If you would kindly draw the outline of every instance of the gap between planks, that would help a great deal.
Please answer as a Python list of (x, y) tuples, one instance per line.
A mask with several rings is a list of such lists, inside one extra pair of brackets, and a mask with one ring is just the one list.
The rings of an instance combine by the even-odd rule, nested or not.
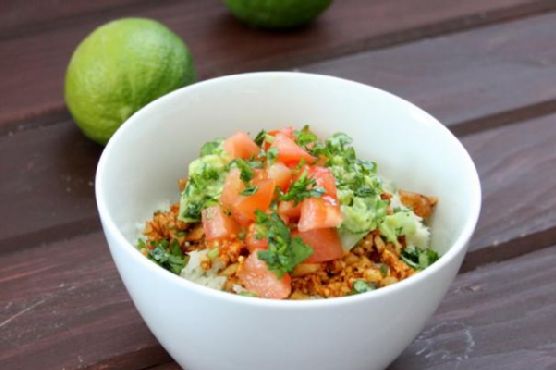
[[(532, 34), (536, 35), (541, 46), (551, 40), (547, 35), (546, 26), (553, 24), (556, 14), (552, 14), (517, 21), (510, 24), (496, 26), (381, 51), (366, 52), (359, 55), (302, 67), (310, 72), (327, 72), (334, 71), (345, 77), (358, 76), (359, 81), (372, 84), (378, 78), (379, 85), (413, 101), (417, 100), (429, 110), (437, 114), (440, 107), (441, 121), (445, 120), (461, 134), (471, 134), (494, 129), (500, 125), (522, 122), (529, 116), (550, 113), (551, 101), (538, 103), (526, 99), (527, 107), (511, 108), (525, 101), (514, 94), (503, 93), (509, 86), (502, 84), (500, 78), (509, 73), (520, 75), (524, 95), (540, 98), (552, 95), (550, 75), (554, 69), (542, 59), (552, 60), (554, 56), (552, 52), (538, 53), (536, 48), (524, 48)], [(57, 126), (55, 130), (45, 130), (51, 141), (40, 144), (41, 150), (35, 154), (54, 158), (54, 162), (47, 165), (52, 169), (46, 172), (32, 172), (27, 176), (44, 177), (58, 168), (67, 170), (68, 165), (63, 163), (53, 163), (69, 153), (84, 158), (76, 167), (84, 173), (73, 177), (80, 181), (94, 175), (94, 165), (99, 149), (83, 139), (75, 128), (59, 131)], [(86, 216), (77, 210), (72, 213), (78, 221), (67, 218), (57, 223), (45, 224), (43, 228), (30, 230), (26, 234), (17, 233), (0, 240), (1, 252), (19, 249), (20, 244), (30, 247), (77, 235), (93, 232), (99, 229), (96, 210), (85, 209)], [(530, 238), (511, 234), (520, 241), (502, 240), (502, 244), (515, 252), (498, 255), (498, 249), (492, 248), (495, 252), (482, 252), (477, 259), (485, 257), (489, 260), (510, 258), (527, 252), (526, 246)], [(472, 76), (483, 69), (500, 85), (471, 84), (471, 90), (447, 89), (455, 79)], [(438, 66), (428, 59), (422, 59), (434, 49), (442, 49), (451, 54), (455, 49), (448, 49), (451, 44), (458, 45), (456, 56), (447, 60), (449, 68), (448, 75), (440, 68), (440, 74), (435, 72)], [(486, 63), (477, 65), (450, 80), (451, 69), (459, 70), (470, 61), (470, 57), (486, 55), (485, 50), (494, 58)], [(396, 74), (407, 58), (419, 61), (409, 73)], [(538, 229), (528, 235), (534, 239), (545, 240), (553, 235), (550, 230)], [(94, 203), (92, 192), (77, 187), (81, 197), (88, 202)], [(508, 38), (500, 37), (508, 34), (510, 30), (518, 33), (511, 36), (513, 52), (509, 53), (505, 45)], [(410, 74), (423, 75), (424, 79), (409, 81), (409, 85), (416, 85), (420, 89), (408, 87), (406, 79)], [(53, 147), (62, 146), (66, 147), (69, 143), (75, 146), (68, 148), (69, 152), (51, 153)], [(470, 110), (480, 112), (479, 118), (474, 119), (463, 113)], [(490, 95), (502, 95), (504, 99), (482, 101)], [(68, 127), (72, 125), (66, 112), (60, 115)], [(473, 269), (476, 265), (472, 257), (463, 269)], [(35, 146), (39, 143), (20, 141), (14, 150), (22, 144)], [(496, 49), (491, 46), (502, 40), (504, 48)], [(373, 73), (364, 72), (367, 65), (373, 66)], [(533, 55), (528, 59), (518, 58), (514, 55)], [(16, 135), (27, 136), (33, 132), (17, 132)], [(454, 96), (467, 96), (462, 101), (454, 100)], [(481, 247), (487, 247), (495, 239), (490, 239)], [(57, 185), (52, 180), (47, 190)], [(510, 62), (509, 68), (498, 60)], [(430, 94), (422, 94), (419, 89), (428, 90)], [(531, 86), (524, 86), (533, 76)], [(536, 122), (531, 122), (528, 127), (535, 128)], [(43, 163), (36, 165), (42, 168), (48, 164)], [(477, 94), (482, 107), (477, 105)], [(492, 74), (493, 70), (500, 70), (498, 74)], [(471, 129), (463, 130), (468, 125), (472, 125)], [(483, 71), (478, 80), (485, 77)], [(488, 95), (482, 95), (484, 90), (488, 91)], [(64, 141), (60, 136), (67, 136)], [(445, 81), (439, 84), (434, 81)]]
[[(476, 28), (512, 21), (516, 19), (556, 11), (556, 3), (552, 0), (540, 0), (528, 3), (513, 5), (507, 8), (493, 9), (467, 14), (460, 15), (430, 23), (407, 27), (400, 30), (388, 31), (371, 36), (353, 39), (339, 45), (333, 46), (325, 50), (317, 49), (312, 53), (301, 53), (289, 52), (284, 55), (276, 54), (271, 57), (259, 57), (252, 61), (247, 60), (242, 63), (231, 63), (227, 66), (221, 66), (214, 70), (203, 71), (201, 66), (200, 74), (206, 77), (213, 77), (221, 74), (223, 68), (228, 73), (238, 73), (256, 70), (285, 69), (304, 64), (322, 61), (364, 51), (383, 49), (428, 38), (441, 36)], [(63, 114), (64, 110), (63, 101), (52, 102), (47, 108), (38, 111), (9, 118), (0, 126), (8, 126), (0, 129), (0, 135), (12, 132), (16, 128), (31, 120), (34, 127), (44, 124), (53, 124), (52, 119), (41, 119), (42, 115), (52, 114), (56, 115)], [(97, 12), (87, 13), (81, 16), (85, 18), (108, 12), (108, 10), (98, 10)], [(134, 5), (122, 5), (115, 8), (114, 11), (130, 8)], [(19, 38), (27, 34), (16, 33)], [(145, 9), (151, 8), (140, 2)]]

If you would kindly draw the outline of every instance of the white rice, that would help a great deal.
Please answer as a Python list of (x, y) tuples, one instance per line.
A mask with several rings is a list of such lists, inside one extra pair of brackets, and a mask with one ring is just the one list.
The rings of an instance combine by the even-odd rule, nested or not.
[(187, 264), (180, 273), (180, 276), (193, 282), (209, 287), (220, 290), (222, 289), (227, 279), (225, 276), (218, 275), (219, 270), (223, 267), (223, 263), (217, 258), (213, 259), (211, 268), (206, 272), (201, 266), (201, 261), (208, 259), (207, 255), (208, 249), (194, 251), (189, 253), (189, 260)]

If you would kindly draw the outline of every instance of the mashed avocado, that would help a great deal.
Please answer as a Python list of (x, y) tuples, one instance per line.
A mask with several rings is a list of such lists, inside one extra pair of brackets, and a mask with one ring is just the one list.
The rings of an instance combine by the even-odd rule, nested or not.
[(351, 144), (352, 139), (344, 134), (335, 134), (325, 141), (323, 145), (315, 150), (316, 154), (321, 154), (328, 157), (328, 166), (336, 178), (338, 193), (338, 198), (340, 202), (343, 220), (340, 230), (343, 246), (349, 249), (367, 233), (371, 230), (376, 229), (386, 214), (388, 202), (380, 197), (383, 192), (382, 183), (377, 174), (377, 167), (376, 163), (358, 159)]
[(229, 157), (222, 147), (222, 140), (215, 140), (205, 144), (201, 149), (199, 158), (190, 163), (189, 168), (189, 177), (188, 182), (181, 195), (179, 216), (179, 220), (189, 223), (201, 221), (201, 211), (213, 202), (216, 203), (220, 196), (228, 169)]

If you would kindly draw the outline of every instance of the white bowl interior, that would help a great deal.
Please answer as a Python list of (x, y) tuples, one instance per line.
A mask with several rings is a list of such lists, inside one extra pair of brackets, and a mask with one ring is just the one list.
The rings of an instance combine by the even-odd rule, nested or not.
[(478, 210), (479, 188), (473, 165), (460, 143), (431, 116), (410, 103), (381, 90), (333, 77), (288, 73), (258, 73), (247, 75), (230, 76), (201, 83), (173, 93), (148, 106), (126, 122), (111, 141), (109, 153), (105, 153), (103, 175), (100, 186), (110, 216), (128, 241), (134, 245), (137, 237), (137, 223), (146, 220), (161, 203), (178, 200), (177, 180), (186, 175), (188, 163), (197, 157), (200, 145), (216, 137), (224, 137), (240, 130), (255, 134), (260, 130), (309, 124), (322, 138), (340, 131), (353, 137), (359, 157), (378, 162), (380, 173), (401, 188), (437, 196), (440, 200), (432, 221), (432, 246), (443, 255), (451, 247), (470, 222), (474, 224), (473, 216)]

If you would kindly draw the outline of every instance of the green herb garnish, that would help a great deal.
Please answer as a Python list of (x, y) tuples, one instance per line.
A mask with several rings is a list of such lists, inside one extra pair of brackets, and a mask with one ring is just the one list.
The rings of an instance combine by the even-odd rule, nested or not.
[(305, 171), (290, 187), (287, 193), (283, 194), (280, 198), (282, 200), (293, 200), (296, 205), (304, 199), (309, 198), (318, 198), (322, 196), (325, 192), (324, 188), (318, 187), (315, 179), (308, 176)]
[(376, 285), (375, 285), (371, 283), (367, 283), (365, 280), (359, 279), (353, 283), (353, 287), (352, 294), (359, 294), (374, 290), (376, 289)]
[(423, 249), (412, 246), (410, 246), (403, 249), (401, 253), (401, 259), (409, 266), (418, 271), (423, 270), (432, 264), (439, 259), (438, 253), (434, 250), (430, 248)]
[(173, 240), (170, 242), (165, 239), (159, 241), (150, 243), (153, 248), (148, 251), (147, 257), (165, 269), (179, 275), (187, 262), (188, 258), (181, 249), (177, 240)]
[(243, 196), (250, 196), (254, 195), (257, 192), (258, 188), (257, 186), (253, 185), (248, 185), (240, 194)]
[(201, 147), (200, 151), (200, 155), (201, 157), (206, 155), (215, 154), (219, 154), (222, 150), (221, 143), (222, 145), (223, 140), (221, 139), (217, 139), (212, 141), (207, 142)]
[(247, 184), (254, 177), (254, 173), (253, 169), (248, 162), (242, 159), (236, 159), (230, 163), (240, 170), (240, 177), (243, 182)]
[(382, 263), (380, 266), (380, 271), (383, 277), (389, 276), (388, 275), (390, 271), (390, 267), (387, 265)]
[(261, 147), (265, 140), (267, 136), (267, 132), (265, 130), (261, 130), (256, 136), (254, 140), (257, 145), (257, 146)]
[(313, 249), (304, 243), (300, 237), (292, 237), (289, 229), (275, 212), (269, 215), (260, 211), (256, 211), (256, 236), (258, 239), (267, 238), (269, 246), (267, 250), (258, 251), (257, 254), (258, 259), (266, 261), (268, 268), (275, 273), (278, 277), (282, 277), (286, 273), (293, 271), (296, 265), (308, 258), (313, 253)]
[(307, 149), (308, 145), (311, 144), (316, 144), (318, 140), (317, 136), (311, 131), (308, 125), (305, 125), (302, 130), (298, 130), (294, 131), (295, 140), (297, 144)]

